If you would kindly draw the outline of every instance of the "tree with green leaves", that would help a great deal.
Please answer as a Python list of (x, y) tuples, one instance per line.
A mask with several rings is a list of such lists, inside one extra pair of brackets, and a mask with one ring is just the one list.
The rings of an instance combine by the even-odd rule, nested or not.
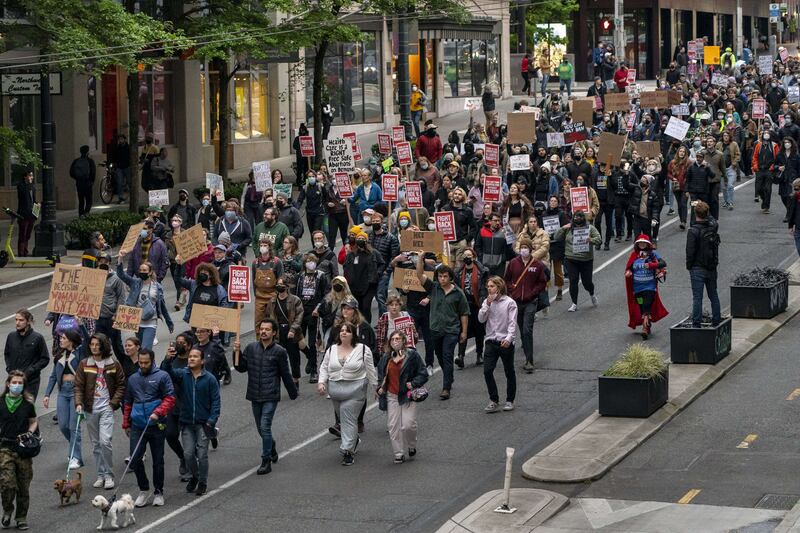
[(571, 26), (573, 13), (579, 9), (579, 0), (543, 0), (527, 8), (525, 20), (526, 26), (526, 32), (529, 41), (526, 48), (532, 48), (533, 43), (561, 44), (565, 45), (567, 40), (554, 34), (553, 30), (548, 24), (563, 23), (568, 27), (567, 35)]

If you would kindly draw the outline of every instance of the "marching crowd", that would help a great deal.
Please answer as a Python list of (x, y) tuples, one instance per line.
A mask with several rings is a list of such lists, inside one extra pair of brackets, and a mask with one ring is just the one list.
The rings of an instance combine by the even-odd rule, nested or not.
[[(680, 140), (664, 133), (673, 110), (640, 108), (638, 90), (629, 89), (625, 76), (597, 77), (588, 91), (597, 108), (583, 138), (566, 145), (547, 146), (547, 135), (573, 123), (569, 101), (557, 92), (515, 103), (515, 113), (538, 107), (535, 139), (513, 144), (492, 103), (484, 124), (470, 122), (465, 133), (441, 137), (429, 119), (415, 138), (413, 165), (398, 167), (396, 151), (390, 158), (375, 151), (365, 167), (351, 172), (352, 196), (345, 195), (324, 164), (301, 173), (292, 193), (258, 189), (252, 172), (241, 197), (221, 200), (207, 192), (196, 205), (184, 189), (170, 208), (148, 207), (136, 245), (114, 256), (102, 233), (95, 233), (82, 265), (108, 272), (99, 319), (49, 314), (43, 324), (54, 333), (51, 347), (33, 327), (33, 314), (21, 308), (4, 347), (8, 376), (0, 407), (0, 491), (3, 503), (2, 526), (8, 528), (14, 511), (18, 528), (25, 529), (32, 462), (19, 454), (19, 438), (37, 431), (34, 401), (40, 390), (41, 372), (53, 361), (42, 404), (54, 403), (70, 472), (84, 466), (82, 427), (88, 435), (96, 471), (95, 488), (116, 489), (111, 436), (118, 421), (129, 436), (128, 461), (140, 491), (134, 505), (164, 505), (164, 443), (177, 455), (186, 491), (201, 495), (208, 490), (208, 448), (219, 446), (217, 425), (223, 411), (221, 387), (231, 382), (233, 370), (246, 375), (246, 394), (262, 444), (258, 475), (268, 474), (280, 455), (271, 429), (283, 388), (295, 400), (303, 377), (332, 401), (334, 413), (329, 431), (340, 439), (341, 464), (354, 465), (368, 397), (375, 396), (386, 417), (395, 464), (417, 456), (417, 404), (426, 399), (437, 362), (442, 374), (440, 400), (452, 399), (456, 368), (465, 368), (469, 341), (475, 344), (475, 365), (482, 365), (488, 394), (487, 413), (515, 409), (517, 349), (521, 344), (523, 372), (534, 372), (534, 319), (563, 297), (566, 284), (570, 312), (578, 312), (581, 285), (592, 306), (600, 305), (592, 277), (595, 256), (614, 247), (632, 247), (624, 273), (631, 327), (648, 339), (653, 323), (667, 315), (657, 292), (668, 265), (657, 249), (662, 215), (679, 217), (681, 230), (687, 229), (686, 263), (694, 297), (692, 323), (701, 327), (703, 289), (711, 298), (713, 324), (721, 319), (716, 287), (721, 209), (734, 209), (734, 182), (756, 176), (756, 200), (769, 215), (774, 184), (786, 210), (784, 219), (800, 251), (800, 121), (797, 58), (777, 57), (768, 72), (760, 72), (755, 57), (723, 68), (700, 65), (691, 76), (672, 64), (657, 90), (676, 90), (688, 108), (688, 133)], [(245, 346), (229, 332), (187, 326), (197, 305), (235, 308), (227, 293), (232, 264), (250, 267), (256, 340)], [(454, 237), (440, 249), (417, 249), (400, 240), (404, 231), (437, 232), (437, 212), (452, 212)], [(197, 257), (181, 258), (174, 241), (196, 223), (203, 228), (207, 249)], [(160, 321), (174, 334), (170, 310), (184, 310), (184, 323), (159, 363), (153, 351)], [(142, 309), (138, 333), (125, 339), (112, 323), (120, 304)], [(618, 166), (599, 159), (601, 133), (627, 135)], [(610, 92), (630, 94), (630, 112), (604, 112), (603, 101)], [(383, 199), (383, 175), (400, 176), (397, 201)], [(500, 200), (485, 201), (487, 177), (501, 181)], [(500, 361), (507, 379), (502, 403), (493, 373)], [(640, 141), (655, 141), (660, 153), (644, 157), (636, 148)], [(586, 188), (587, 207), (573, 208), (572, 189)], [(407, 183), (419, 182), (422, 202), (410, 205)], [(510, 158), (527, 154), (525, 169), (510, 170)], [(142, 461), (147, 447), (153, 470), (151, 483)], [(754, 118), (754, 102), (764, 99), (764, 118)], [(490, 145), (499, 146), (498, 162), (485, 160)], [(168, 303), (164, 283), (175, 284), (175, 301)], [(301, 250), (298, 244), (308, 231), (311, 249)], [(272, 183), (284, 182), (280, 170), (272, 171)]]

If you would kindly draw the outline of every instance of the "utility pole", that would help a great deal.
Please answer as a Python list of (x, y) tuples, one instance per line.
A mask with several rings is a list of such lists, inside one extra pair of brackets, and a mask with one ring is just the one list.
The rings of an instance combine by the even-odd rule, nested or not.
[(64, 243), (63, 225), (59, 224), (56, 219), (56, 211), (54, 173), (54, 127), (52, 113), (52, 99), (50, 91), (50, 79), (48, 70), (44, 69), (40, 75), (41, 146), (42, 168), (42, 185), (43, 197), (40, 222), (36, 227), (33, 255), (39, 257), (61, 256), (66, 254)]
[(736, 43), (736, 57), (740, 59), (742, 58), (744, 45), (743, 44), (744, 40), (743, 33), (743, 25), (742, 4), (742, 0), (737, 0), (736, 7), (735, 21)]
[(398, 14), (398, 51), (397, 66), (398, 96), (400, 116), (400, 124), (404, 127), (406, 139), (410, 139), (412, 134), (410, 106), (409, 58), (408, 57), (408, 41), (409, 35), (407, 17), (408, 10), (405, 6)]
[(624, 0), (614, 0), (614, 33), (615, 37), (614, 41), (615, 55), (620, 62), (625, 60), (625, 46), (624, 23)]

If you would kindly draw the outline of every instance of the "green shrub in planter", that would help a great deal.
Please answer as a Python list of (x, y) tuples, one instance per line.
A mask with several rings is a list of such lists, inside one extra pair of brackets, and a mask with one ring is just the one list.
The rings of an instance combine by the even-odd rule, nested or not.
[(598, 379), (598, 409), (601, 416), (632, 417), (646, 418), (666, 403), (668, 395), (668, 366), (660, 352), (641, 343), (629, 346), (619, 359)]
[(119, 211), (110, 211), (97, 214), (92, 214), (82, 218), (75, 219), (69, 222), (65, 229), (67, 239), (67, 247), (71, 249), (84, 249), (88, 247), (91, 234), (96, 231), (101, 232), (112, 246), (121, 244), (131, 226), (140, 222), (142, 218), (139, 214), (121, 210)]
[(667, 366), (662, 353), (644, 343), (637, 343), (629, 345), (620, 358), (607, 370), (603, 374), (603, 376), (612, 377), (647, 378), (658, 376)]

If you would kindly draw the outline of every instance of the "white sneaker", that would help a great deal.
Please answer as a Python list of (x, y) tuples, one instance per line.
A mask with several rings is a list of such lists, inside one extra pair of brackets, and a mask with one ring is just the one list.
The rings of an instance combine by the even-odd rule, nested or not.
[(102, 488), (104, 485), (104, 478), (101, 476), (99, 476), (92, 486), (95, 488)]
[(430, 365), (429, 365), (426, 367), (427, 373), (429, 377), (433, 375), (434, 371), (432, 366)]
[(72, 470), (76, 470), (80, 468), (81, 467), (81, 463), (76, 459), (78, 458), (73, 457), (69, 462), (68, 468), (72, 471)]
[(572, 303), (568, 309), (568, 312), (573, 312), (577, 311), (578, 308), (576, 304)]
[(115, 487), (115, 482), (113, 478), (111, 477), (106, 477), (105, 480), (103, 487), (106, 490), (114, 489)]
[(494, 413), (499, 411), (500, 410), (498, 404), (490, 401), (490, 403), (483, 410), (487, 413)]
[(163, 506), (165, 503), (164, 497), (162, 493), (155, 493), (152, 505), (155, 506)]
[(593, 306), (596, 307), (597, 307), (598, 303), (598, 300), (596, 296), (595, 295), (591, 295), (591, 301)]
[(510, 402), (506, 401), (502, 409), (504, 411), (512, 411), (514, 408), (514, 406), (512, 402)]
[(153, 342), (153, 346), (159, 345), (158, 344), (159, 342), (157, 337), (154, 337)]
[(150, 504), (152, 495), (147, 491), (140, 491), (135, 501), (135, 507), (142, 507), (146, 506)]

